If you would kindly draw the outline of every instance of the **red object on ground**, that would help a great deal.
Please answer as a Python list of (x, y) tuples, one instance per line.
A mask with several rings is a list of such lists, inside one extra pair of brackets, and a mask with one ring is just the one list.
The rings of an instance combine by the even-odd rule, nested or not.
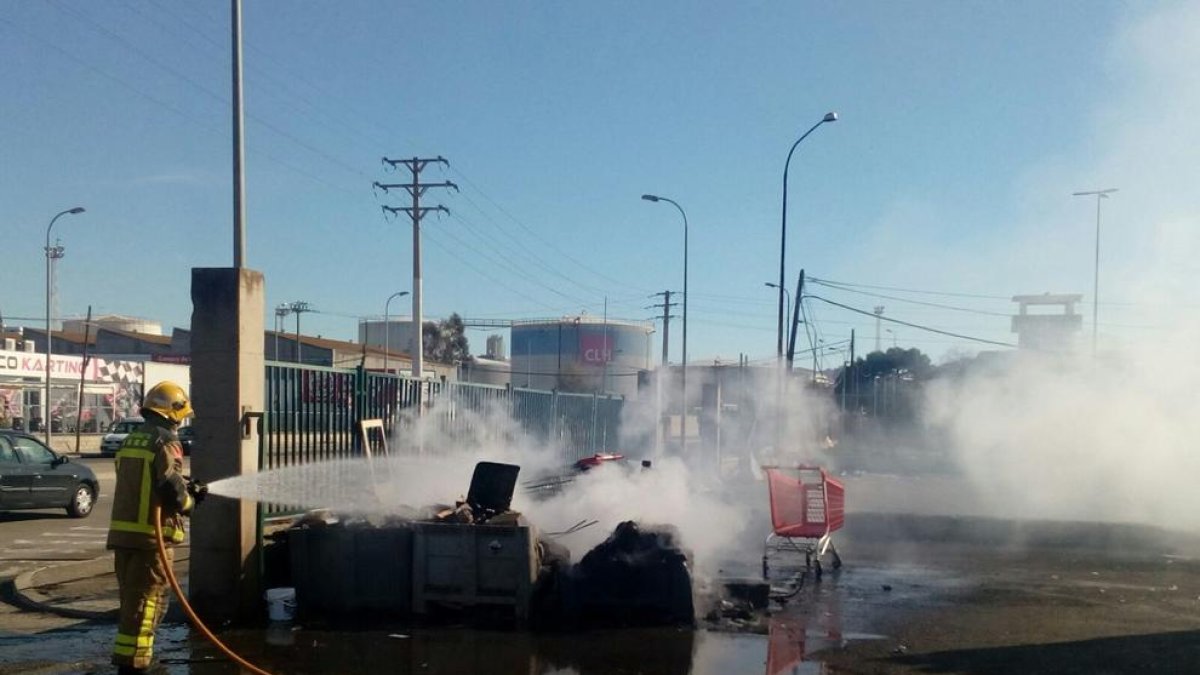
[(587, 470), (594, 467), (599, 466), (605, 462), (623, 460), (624, 456), (621, 454), (596, 453), (594, 456), (582, 458), (575, 463), (575, 468), (581, 470)]
[(768, 482), (772, 527), (775, 535), (790, 538), (821, 538), (844, 526), (845, 492), (843, 484), (830, 476), (823, 468), (812, 466), (801, 466), (786, 470), (779, 467), (766, 467), (766, 473)]

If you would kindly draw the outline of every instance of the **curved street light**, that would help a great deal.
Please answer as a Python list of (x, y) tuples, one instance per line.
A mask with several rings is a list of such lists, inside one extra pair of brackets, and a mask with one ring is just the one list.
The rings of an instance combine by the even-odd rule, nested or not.
[(786, 305), (787, 309), (786, 316), (791, 316), (791, 297), (790, 292), (787, 288), (772, 282), (763, 282), (766, 287), (781, 289), (785, 295), (787, 300)]
[(677, 202), (668, 198), (650, 194), (643, 194), (641, 199), (652, 202), (667, 202), (676, 207), (682, 216), (684, 229), (684, 247), (683, 251), (684, 269), (683, 294), (683, 318), (681, 384), (682, 399), (681, 404), (681, 427), (680, 436), (681, 440), (680, 451), (684, 452), (686, 448), (687, 388), (687, 344), (688, 320), (688, 223), (685, 211)]
[(55, 222), (63, 215), (77, 215), (85, 212), (84, 207), (75, 207), (60, 212), (51, 219), (46, 231), (45, 249), (46, 263), (46, 326), (45, 393), (42, 405), (42, 417), (47, 447), (51, 445), (52, 426), (50, 416), (51, 382), (52, 333), (51, 318), (51, 263), (52, 259), (50, 243), (50, 235)]
[(777, 352), (777, 359), (781, 362), (783, 357), (784, 333), (784, 299), (786, 242), (787, 218), (788, 174), (790, 166), (790, 161), (799, 144), (818, 127), (825, 123), (833, 122), (839, 119), (837, 113), (832, 111), (825, 114), (822, 119), (811, 127), (794, 142), (788, 154), (783, 175), (783, 187), (781, 229), (780, 267), (778, 285), (780, 291), (778, 303)]
[(393, 299), (409, 295), (409, 291), (402, 291), (391, 294), (385, 303), (384, 324), (385, 335), (384, 348), (384, 374), (388, 373), (388, 361), (390, 353), (390, 328), (389, 313), (390, 303)]

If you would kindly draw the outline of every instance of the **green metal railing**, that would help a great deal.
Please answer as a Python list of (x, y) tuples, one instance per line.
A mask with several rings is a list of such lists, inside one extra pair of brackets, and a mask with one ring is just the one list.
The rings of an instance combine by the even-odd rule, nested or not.
[[(358, 421), (379, 418), (394, 452), (407, 452), (411, 445), (411, 432), (418, 416), (439, 432), (438, 436), (449, 440), (490, 437), (512, 430), (511, 419), (519, 433), (527, 434), (556, 449), (564, 463), (594, 454), (617, 450), (624, 399), (605, 396), (532, 390), (470, 383), (424, 381), (388, 374), (268, 361), (265, 371), (264, 413), (261, 426), (259, 467), (264, 470), (363, 456)], [(285, 506), (266, 505), (263, 515), (277, 515), (296, 511)], [(445, 449), (429, 446), (421, 450), (435, 454)]]

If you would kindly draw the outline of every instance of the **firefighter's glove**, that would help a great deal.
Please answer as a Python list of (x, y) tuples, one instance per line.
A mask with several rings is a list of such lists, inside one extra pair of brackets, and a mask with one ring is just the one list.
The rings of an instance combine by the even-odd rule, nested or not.
[(208, 494), (209, 489), (206, 483), (196, 480), (189, 480), (187, 487), (187, 491), (197, 505), (198, 504), (202, 503)]

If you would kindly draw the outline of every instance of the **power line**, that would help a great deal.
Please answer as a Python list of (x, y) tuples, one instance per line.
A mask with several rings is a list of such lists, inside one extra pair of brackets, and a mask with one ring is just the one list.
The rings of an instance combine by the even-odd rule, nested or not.
[[(644, 294), (644, 290), (599, 273), (559, 249), (544, 239), (505, 209), (457, 167), (450, 168), (466, 183), (509, 219), (527, 231), (537, 240), (573, 262), (579, 267), (613, 283), (635, 289)], [(603, 293), (602, 289), (584, 284), (573, 277), (560, 271), (543, 258), (536, 254), (498, 223), (492, 222), (493, 226), (508, 237), (529, 256), (530, 261), (552, 274), (569, 282), (591, 293)], [(375, 139), (357, 128), (345, 125), (337, 127), (339, 132), (351, 132), (374, 148), (377, 144)], [(315, 111), (321, 111), (320, 107), (298, 91), (286, 92)], [(296, 73), (293, 78), (317, 92), (328, 96), (324, 89), (310, 82), (300, 75)], [(218, 43), (181, 17), (174, 17), (186, 25), (206, 40), (219, 47)], [(253, 45), (249, 45), (256, 53), (288, 70), (280, 61)], [(460, 195), (482, 215), (487, 217), (487, 212), (466, 193)], [(392, 132), (385, 130), (364, 117), (363, 121), (391, 136)], [(340, 122), (341, 118), (326, 112), (325, 114), (335, 121)], [(273, 80), (269, 74), (259, 68), (254, 68)], [(292, 89), (281, 81), (281, 88)], [(326, 123), (316, 120), (324, 126), (329, 127)]]
[(917, 300), (853, 289), (831, 282), (813, 279), (812, 283), (836, 290), (863, 295), (936, 308), (984, 315), (1010, 317), (1012, 314), (954, 306)]
[(972, 298), (1002, 300), (1011, 302), (1011, 296), (1003, 296), (987, 295), (913, 289), (888, 286), (882, 286), (835, 281), (826, 279), (822, 279), (814, 277), (811, 281), (858, 288), (866, 288), (922, 294)]
[[(472, 224), (456, 212), (450, 216), (478, 237), (492, 243), (491, 255), (502, 265), (506, 265), (519, 277), (525, 278), (553, 293), (573, 302), (582, 303), (587, 302), (576, 296), (570, 295), (562, 291), (557, 287), (536, 280), (520, 267), (520, 263), (508, 255), (499, 241), (492, 235)], [(570, 282), (571, 278), (563, 274), (534, 258), (530, 260), (548, 272)], [(481, 252), (480, 255), (486, 255)]]
[[(190, 113), (147, 92), (118, 76), (112, 74), (86, 60), (63, 49), (58, 45), (35, 34), (20, 26), (0, 17), (0, 23), (15, 29), (55, 51), (65, 58), (125, 88), (148, 101), (162, 108), (196, 124), (202, 129), (222, 138), (227, 134), (210, 121)], [(258, 149), (250, 149), (252, 155), (264, 157), (279, 165), (328, 188), (353, 195), (356, 194), (342, 187), (337, 186), (268, 152)]]
[(458, 262), (482, 277), (507, 289), (516, 295), (536, 305), (552, 311), (556, 311), (554, 307), (533, 298), (502, 280), (484, 271), (463, 258), (461, 252), (442, 242), (434, 234), (437, 230), (426, 230), (424, 234), (430, 242), (447, 253)]
[(1016, 348), (1014, 344), (959, 334), (913, 323), (885, 316), (877, 316), (875, 313), (839, 303), (816, 295), (808, 295), (806, 296), (849, 311), (913, 328), (920, 330), (944, 335), (970, 341), (1007, 347)]
[(514, 216), (506, 209), (493, 199), (487, 193), (456, 167), (452, 166), (450, 170), (457, 174), (464, 182), (475, 190), (505, 216), (549, 249), (570, 262), (580, 269), (584, 270), (612, 284), (630, 289), (645, 292), (642, 288), (614, 278), (602, 273), (564, 251), (543, 237), (523, 222)]
[[(162, 62), (122, 36), (112, 31), (85, 13), (63, 6), (55, 0), (48, 0), (51, 5), (64, 12), (89, 25), (92, 29), (105, 35), (139, 56), (143, 60), (178, 78), (221, 104), (229, 105), (229, 99), (213, 91), (205, 85), (177, 69)], [(367, 177), (365, 173), (356, 167), (348, 164), (264, 119), (254, 114), (247, 114), (248, 118), (297, 145), (323, 158), (327, 161), (359, 177)]]

